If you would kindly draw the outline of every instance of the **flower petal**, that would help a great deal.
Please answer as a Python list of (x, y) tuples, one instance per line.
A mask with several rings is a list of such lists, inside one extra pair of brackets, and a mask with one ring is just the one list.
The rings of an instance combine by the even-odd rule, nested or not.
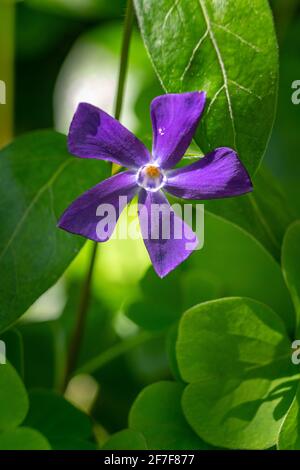
[(59, 227), (69, 232), (80, 235), (97, 242), (107, 241), (112, 234), (120, 214), (124, 208), (133, 198), (138, 191), (135, 174), (129, 170), (115, 175), (101, 182), (83, 194), (78, 198), (65, 210), (58, 223)]
[(151, 113), (153, 132), (153, 155), (155, 162), (163, 168), (171, 168), (181, 159), (190, 144), (198, 124), (205, 105), (206, 96), (205, 92), (198, 92), (193, 92), (177, 94), (168, 94), (156, 97), (151, 104)]
[(68, 139), (68, 146), (70, 153), (83, 158), (92, 158), (106, 160), (130, 168), (135, 168), (146, 164), (150, 159), (150, 153), (141, 141), (140, 141), (118, 121), (100, 109), (90, 104), (84, 103), (80, 103), (74, 116), (70, 127)]
[(252, 182), (245, 168), (239, 159), (236, 153), (232, 149), (223, 147), (217, 149), (190, 165), (169, 172), (167, 182), (165, 186), (166, 191), (180, 198), (193, 199), (204, 199), (223, 198), (237, 196), (249, 192), (253, 190)]
[(187, 258), (191, 254), (198, 244), (198, 240), (196, 235), (188, 225), (179, 217), (174, 212), (165, 196), (161, 191), (153, 192), (147, 192), (143, 189), (139, 195), (139, 219), (144, 242), (156, 273), (161, 277), (165, 276)]

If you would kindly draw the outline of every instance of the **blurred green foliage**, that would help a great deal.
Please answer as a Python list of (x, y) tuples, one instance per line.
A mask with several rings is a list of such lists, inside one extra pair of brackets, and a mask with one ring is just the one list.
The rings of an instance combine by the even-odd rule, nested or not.
[[(290, 362), (290, 342), (299, 335), (300, 243), (299, 222), (292, 223), (300, 213), (299, 164), (299, 131), (300, 107), (291, 104), (292, 82), (299, 78), (299, 6), (297, 1), (271, 0), (280, 49), (280, 74), (278, 111), (263, 169), (256, 174), (254, 195), (236, 200), (209, 202), (205, 209), (205, 246), (163, 281), (155, 276), (141, 238), (137, 240), (110, 240), (99, 248), (92, 288), (89, 312), (83, 333), (78, 363), (78, 371), (96, 357), (101, 366), (85, 374), (75, 372), (64, 395), (61, 387), (82, 284), (91, 251), (89, 243), (75, 256), (84, 243), (78, 238), (61, 234), (57, 242), (54, 220), (48, 218), (49, 206), (46, 202), (31, 217), (26, 238), (17, 237), (1, 275), (1, 326), (10, 328), (0, 336), (6, 344), (8, 364), (0, 366), (0, 449), (167, 449), (266, 448), (277, 445), (279, 449), (299, 449), (299, 369)], [(15, 65), (15, 135), (51, 126), (66, 134), (77, 101), (86, 99), (112, 113), (116, 88), (125, 4), (124, 0), (24, 0), (16, 4)], [(31, 170), (38, 181), (49, 169), (46, 160), (52, 163), (65, 158), (65, 137), (43, 132), (19, 138), (10, 148), (1, 151), (3, 202), (7, 194), (11, 197), (2, 237), (22, 212), (22, 197), (35, 195), (35, 187), (26, 183)], [(136, 25), (132, 39), (124, 107), (121, 120), (151, 147), (151, 128), (149, 106), (153, 97), (163, 92)], [(109, 173), (99, 162), (84, 162), (66, 175), (55, 193), (57, 215), (75, 196)], [(11, 261), (20, 252), (16, 272), (22, 274), (19, 291), (10, 270)], [(54, 239), (51, 261), (57, 267), (49, 272), (42, 260)], [(47, 292), (34, 306), (30, 305), (63, 274), (72, 259), (71, 264), (52, 292)], [(33, 286), (30, 295), (22, 297), (30, 282)], [(44, 248), (35, 260), (34, 254), (38, 246)], [(28, 307), (27, 314), (15, 323)], [(33, 160), (37, 153), (43, 161)], [(254, 156), (257, 163), (261, 153)]]

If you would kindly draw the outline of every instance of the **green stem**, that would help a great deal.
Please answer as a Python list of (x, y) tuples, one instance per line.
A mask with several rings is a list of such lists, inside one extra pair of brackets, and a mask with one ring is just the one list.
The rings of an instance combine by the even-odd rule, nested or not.
[[(15, 15), (15, 9), (14, 2), (10, 0), (0, 2), (0, 15), (1, 19), (0, 38), (0, 85), (1, 89), (0, 118), (0, 148), (6, 145), (12, 140), (13, 134), (13, 116), (14, 104), (13, 100), (14, 94), (14, 37)], [(5, 98), (5, 104), (3, 104), (2, 98)], [(5, 96), (2, 96), (3, 92)]]
[(133, 0), (128, 0), (127, 5), (125, 19), (123, 34), (122, 46), (120, 62), (118, 84), (116, 97), (115, 110), (114, 117), (119, 120), (121, 115), (125, 85), (127, 73), (129, 52), (130, 46), (130, 42), (132, 33), (134, 16)]
[[(82, 288), (80, 300), (76, 317), (76, 321), (70, 344), (66, 362), (66, 367), (63, 382), (63, 389), (64, 391), (76, 367), (83, 336), (90, 300), (91, 294), (91, 286), (97, 253), (98, 244), (95, 241), (93, 248), (86, 276)], [(124, 29), (120, 62), (117, 91), (116, 95), (115, 118), (119, 119), (121, 114), (126, 80), (130, 43), (133, 25), (134, 12), (132, 0), (127, 0), (127, 6), (124, 25)]]
[(130, 350), (161, 335), (162, 333), (157, 334), (149, 332), (142, 332), (125, 340), (111, 347), (96, 357), (86, 363), (78, 369), (76, 370), (76, 374), (80, 374), (82, 373), (89, 374), (94, 372), (105, 366), (107, 364), (118, 357), (124, 354)]

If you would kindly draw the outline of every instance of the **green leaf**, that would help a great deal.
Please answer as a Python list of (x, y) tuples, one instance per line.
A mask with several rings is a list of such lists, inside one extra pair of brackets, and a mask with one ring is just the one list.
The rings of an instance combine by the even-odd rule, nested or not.
[(269, 174), (265, 169), (261, 168), (253, 179), (254, 189), (253, 193), (239, 197), (220, 200), (211, 200), (205, 202), (205, 209), (219, 216), (228, 220), (243, 229), (258, 241), (276, 260), (280, 260), (282, 240), (287, 227), (294, 221), (296, 217), (287, 200), (286, 197), (276, 179)]
[(141, 433), (134, 431), (130, 429), (126, 429), (112, 435), (102, 448), (102, 450), (147, 450), (146, 442), (144, 437)]
[(251, 237), (244, 231), (230, 223), (207, 212), (205, 218), (205, 241), (203, 249), (193, 253), (186, 263), (193, 265), (193, 269), (203, 276), (209, 276), (214, 279), (218, 289), (215, 298), (235, 296), (252, 298), (268, 305), (282, 318), (290, 334), (294, 330), (295, 316), (293, 306), (279, 266), (269, 254)]
[(180, 266), (165, 278), (161, 279), (157, 276), (152, 267), (147, 272), (140, 284), (141, 290), (141, 299), (133, 304), (129, 305), (126, 315), (134, 322), (141, 327), (152, 331), (163, 330), (176, 323), (184, 310), (199, 302), (214, 299), (217, 293), (217, 289), (215, 286), (216, 279), (205, 272), (205, 274), (199, 272), (198, 266), (195, 270), (192, 261), (188, 261), (185, 266)]
[(297, 325), (299, 329), (300, 323), (300, 221), (297, 221), (289, 227), (284, 238), (282, 249), (282, 268), (284, 276), (292, 298), (297, 316)]
[(14, 328), (1, 335), (0, 340), (4, 341), (5, 345), (6, 353), (6, 358), (15, 369), (22, 379), (24, 378), (24, 347), (22, 335), (20, 331)]
[(27, 393), (22, 382), (14, 368), (8, 363), (4, 365), (0, 365), (0, 433), (15, 427), (22, 423), (28, 411), (28, 398)]
[(300, 386), (298, 386), (297, 394), (296, 395), (282, 425), (279, 436), (278, 445), (279, 450), (300, 450)]
[(206, 0), (175, 1), (171, 0), (135, 0), (137, 15), (145, 44), (150, 54), (155, 69), (165, 89), (169, 92), (179, 92), (195, 90), (203, 90), (207, 91), (208, 101), (205, 114), (195, 139), (203, 151), (208, 151), (219, 146), (227, 146), (235, 148), (251, 174), (257, 169), (266, 147), (274, 120), (278, 75), (278, 62), (277, 45), (271, 12), (267, 0), (229, 0), (225, 2)]
[(24, 427), (21, 427), (16, 429), (10, 430), (0, 434), (0, 451), (7, 450), (52, 450), (49, 443), (44, 436), (37, 431), (36, 430)]
[[(94, 296), (90, 298), (89, 310), (89, 314), (86, 320), (77, 366), (78, 368), (115, 344), (118, 338), (112, 324), (114, 320), (113, 312), (108, 309), (101, 301)], [(57, 321), (62, 328), (65, 339), (65, 347), (68, 350), (74, 326), (74, 312), (80, 300), (80, 284), (77, 282), (70, 286), (68, 292), (68, 301), (61, 316)]]
[(129, 427), (136, 431), (142, 432), (146, 440), (149, 449), (158, 450), (176, 450), (199, 449), (206, 449), (211, 448), (199, 439), (189, 426), (184, 417), (181, 408), (181, 399), (183, 388), (182, 384), (177, 383), (164, 381), (166, 382), (158, 382), (147, 387), (141, 392), (135, 401), (131, 409), (129, 419)]
[(130, 319), (143, 328), (150, 330), (158, 330), (166, 328), (177, 320), (181, 313), (182, 304), (179, 283), (179, 275), (177, 269), (164, 279), (160, 279), (154, 272), (152, 268), (147, 272), (141, 283), (142, 294), (142, 300), (130, 305), (126, 314)]
[(44, 292), (57, 281), (82, 246), (85, 239), (64, 232), (56, 227), (58, 218), (67, 206), (85, 190), (108, 175), (108, 166), (103, 162), (90, 162), (85, 159), (77, 159), (69, 155), (66, 148), (66, 137), (54, 132), (45, 131), (24, 135), (7, 147), (0, 151), (0, 172), (1, 176), (0, 195), (1, 199), (0, 218), (2, 228), (0, 236), (0, 275), (2, 280), (0, 288), (1, 303), (0, 312), (0, 330), (7, 328)]
[(62, 360), (60, 348), (61, 344), (62, 331), (59, 328), (57, 321), (46, 321), (44, 322), (37, 322), (27, 323), (20, 325), (20, 330), (23, 338), (24, 346), (24, 383), (28, 389), (35, 388), (53, 388), (57, 383), (57, 372)]
[(176, 354), (176, 344), (178, 336), (178, 323), (171, 326), (173, 327), (170, 328), (166, 337), (166, 348), (168, 357), (168, 361), (171, 372), (175, 380), (181, 382), (182, 380), (178, 366)]
[(182, 402), (183, 410), (187, 420), (200, 437), (214, 445), (236, 449), (263, 449), (271, 447), (276, 443), (281, 424), (294, 396), (296, 383), (292, 376), (296, 371), (291, 362), (291, 346), (282, 321), (270, 308), (253, 300), (244, 298), (228, 298), (202, 304), (191, 309), (184, 314), (180, 322), (177, 346), (177, 358), (180, 372), (184, 381), (189, 383), (184, 392)]
[(28, 415), (25, 422), (25, 425), (39, 430), (47, 438), (54, 449), (64, 449), (66, 450), (74, 448), (74, 443), (85, 441), (87, 445), (86, 448), (90, 447), (92, 443), (88, 442), (92, 434), (92, 427), (90, 418), (62, 397), (48, 391), (36, 390), (31, 392), (29, 396), (30, 400), (30, 407)]

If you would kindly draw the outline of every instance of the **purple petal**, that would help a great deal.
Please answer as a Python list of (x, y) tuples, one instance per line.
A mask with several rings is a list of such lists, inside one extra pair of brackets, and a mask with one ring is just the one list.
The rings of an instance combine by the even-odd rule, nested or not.
[(153, 155), (155, 162), (163, 168), (171, 168), (181, 159), (190, 144), (198, 124), (205, 105), (206, 96), (205, 92), (196, 92), (177, 94), (168, 94), (156, 97), (151, 104), (151, 113), (153, 132)]
[(219, 148), (192, 164), (169, 172), (167, 182), (165, 189), (171, 194), (181, 198), (192, 199), (204, 199), (223, 198), (237, 196), (252, 191), (253, 187), (249, 176), (245, 168), (234, 151), (229, 148)]
[(58, 223), (59, 227), (69, 232), (80, 235), (97, 242), (107, 241), (112, 234), (119, 216), (123, 209), (132, 199), (138, 191), (135, 174), (129, 170), (115, 175), (101, 182), (83, 194), (72, 203), (65, 211)]
[(118, 121), (100, 109), (90, 104), (84, 103), (80, 103), (74, 116), (70, 127), (68, 139), (68, 147), (70, 152), (78, 157), (106, 160), (129, 168), (135, 168), (147, 163), (150, 159), (150, 153), (141, 141), (140, 141)]
[(198, 240), (196, 235), (188, 225), (179, 217), (175, 213), (172, 209), (167, 199), (161, 191), (153, 192), (148, 192), (141, 190), (139, 197), (139, 217), (142, 235), (155, 271), (160, 277), (164, 277), (186, 259), (198, 245)]

